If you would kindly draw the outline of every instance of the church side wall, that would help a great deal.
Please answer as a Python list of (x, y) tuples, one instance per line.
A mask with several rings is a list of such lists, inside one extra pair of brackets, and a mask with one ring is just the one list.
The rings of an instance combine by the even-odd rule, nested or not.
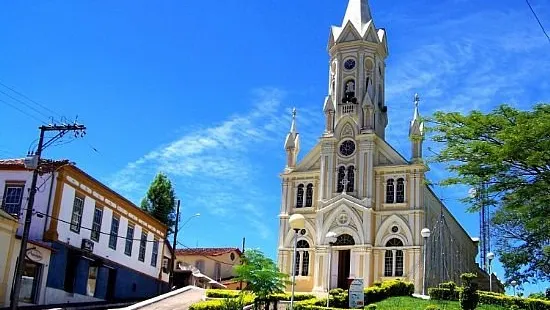
[(453, 281), (460, 284), (460, 275), (465, 272), (476, 272), (475, 258), (477, 254), (477, 247), (470, 237), (449, 211), (431, 190), (426, 186), (424, 189), (424, 200), (426, 216), (426, 227), (431, 230), (431, 235), (427, 243), (427, 256), (426, 269), (427, 287), (433, 287), (443, 282)]

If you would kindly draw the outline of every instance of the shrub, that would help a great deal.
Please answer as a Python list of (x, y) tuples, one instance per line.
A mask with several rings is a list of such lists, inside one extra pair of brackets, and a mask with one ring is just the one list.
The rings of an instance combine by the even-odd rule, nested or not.
[(212, 298), (231, 298), (238, 297), (241, 292), (242, 291), (232, 290), (231, 290), (211, 289), (207, 289), (209, 290), (206, 290), (206, 296)]
[(344, 290), (340, 288), (335, 288), (337, 289), (331, 289), (329, 292), (330, 295), (337, 295), (341, 294), (345, 292)]
[(477, 306), (479, 299), (479, 295), (477, 291), (477, 283), (472, 281), (478, 277), (474, 274), (470, 273), (461, 274), (461, 278), (463, 282), (464, 286), (460, 295), (460, 305), (463, 310), (475, 310)]
[(364, 290), (365, 296), (365, 304), (369, 304), (383, 300), (389, 297), (398, 296), (411, 296), (414, 292), (414, 284), (409, 282), (405, 282), (400, 280), (389, 280), (372, 287), (367, 288)]
[(459, 300), (459, 293), (461, 290), (460, 288), (453, 290), (445, 288), (428, 288), (428, 293), (431, 299), (434, 300), (450, 300), (455, 301)]
[(440, 308), (436, 305), (429, 305), (423, 310), (440, 310)]
[(214, 300), (208, 300), (199, 302), (194, 304), (189, 307), (189, 310), (228, 310), (235, 309), (231, 307), (241, 306), (240, 307), (241, 310), (243, 306), (254, 303), (254, 296), (247, 294), (242, 294), (237, 298), (230, 298)]
[(368, 305), (364, 308), (366, 309), (373, 310), (377, 309), (377, 305), (375, 304), (372, 304)]
[(448, 281), (450, 282), (447, 282), (439, 284), (439, 288), (449, 289), (450, 290), (455, 290), (457, 286), (453, 281)]

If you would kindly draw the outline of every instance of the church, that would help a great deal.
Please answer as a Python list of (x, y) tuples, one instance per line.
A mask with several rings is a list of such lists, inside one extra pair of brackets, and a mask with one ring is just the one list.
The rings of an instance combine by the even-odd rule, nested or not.
[[(328, 92), (323, 107), (325, 129), (315, 147), (299, 162), (300, 138), (297, 129), (296, 110), (293, 111), (292, 123), (285, 142), (286, 166), (282, 175), (282, 199), (279, 221), (278, 266), (283, 273), (296, 276), (296, 292), (325, 292), (331, 288), (347, 288), (349, 278), (363, 278), (366, 288), (375, 282), (391, 279), (403, 279), (414, 283), (416, 292), (422, 292), (424, 250), (426, 255), (426, 287), (451, 280), (458, 282), (462, 272), (480, 272), (475, 260), (479, 242), (470, 237), (427, 184), (425, 177), (428, 168), (422, 158), (422, 145), (424, 138), (424, 125), (419, 113), (419, 95), (414, 96), (408, 140), (412, 156), (408, 159), (399, 154), (384, 138), (391, 108), (385, 104), (385, 61), (388, 56), (387, 32), (375, 26), (367, 0), (350, 0), (341, 26), (331, 26), (328, 44), (329, 61), (328, 76)], [(289, 216), (300, 213), (306, 218), (305, 228), (296, 232), (289, 226)], [(420, 234), (425, 227), (431, 230), (430, 236)], [(329, 232), (337, 238), (330, 242), (326, 237)], [(292, 258), (297, 235), (295, 264)]]

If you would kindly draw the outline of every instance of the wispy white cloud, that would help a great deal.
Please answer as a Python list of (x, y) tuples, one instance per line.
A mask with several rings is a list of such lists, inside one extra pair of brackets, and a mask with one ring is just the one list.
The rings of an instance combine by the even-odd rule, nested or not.
[[(230, 117), (216, 125), (197, 129), (183, 134), (179, 139), (159, 147), (131, 163), (110, 178), (110, 186), (136, 201), (143, 195), (155, 173), (161, 171), (168, 174), (174, 182), (177, 191), (186, 205), (203, 211), (225, 223), (230, 220), (235, 223), (236, 218), (265, 239), (271, 237), (273, 229), (265, 219), (266, 215), (274, 220), (271, 208), (266, 210), (265, 205), (274, 201), (279, 201), (280, 197), (272, 195), (273, 188), (266, 189), (261, 187), (260, 181), (268, 173), (267, 179), (275, 179), (284, 166), (284, 138), (290, 127), (290, 112), (292, 107), (282, 103), (286, 94), (277, 88), (254, 90), (252, 101), (256, 102), (247, 113)], [(317, 123), (310, 118), (312, 112), (306, 109), (299, 109), (301, 123), (299, 128), (303, 128), (306, 136), (311, 135), (306, 128)], [(281, 167), (264, 167), (261, 158), (269, 154), (279, 154), (281, 159)]]

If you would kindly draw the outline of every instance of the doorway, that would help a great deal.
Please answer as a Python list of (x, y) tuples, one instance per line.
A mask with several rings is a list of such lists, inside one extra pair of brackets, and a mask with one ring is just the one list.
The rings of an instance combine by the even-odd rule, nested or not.
[(348, 287), (348, 280), (350, 272), (350, 268), (351, 250), (339, 250), (338, 253), (338, 278), (337, 287), (346, 290)]

